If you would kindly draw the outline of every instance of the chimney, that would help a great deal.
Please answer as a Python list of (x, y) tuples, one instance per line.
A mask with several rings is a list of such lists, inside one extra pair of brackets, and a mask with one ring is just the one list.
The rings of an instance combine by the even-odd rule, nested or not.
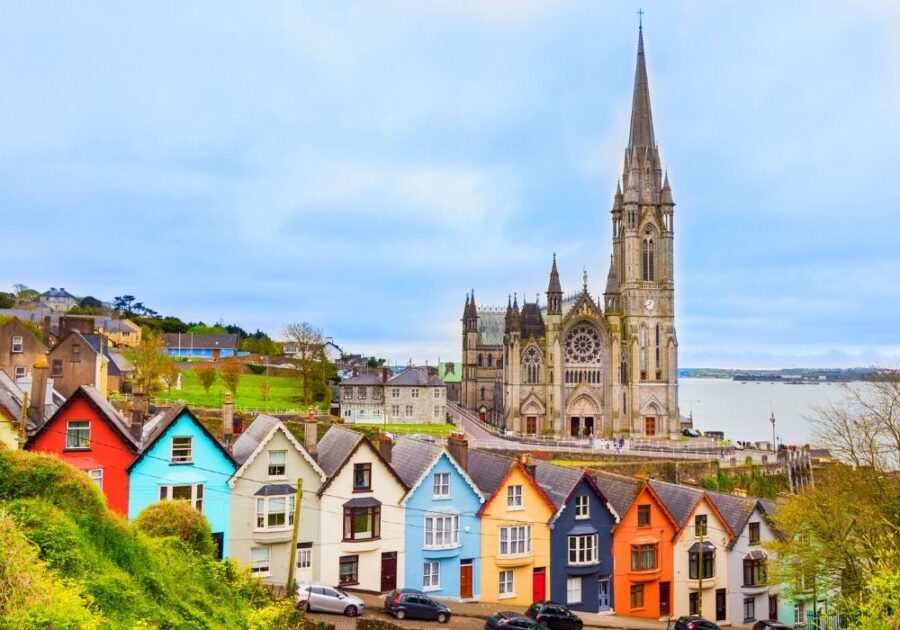
[(388, 379), (389, 370), (386, 366), (381, 368), (381, 375), (382, 383), (386, 382)]
[(530, 454), (523, 454), (520, 458), (520, 462), (524, 468), (528, 475), (532, 477), (532, 479), (536, 478), (536, 467)]
[(49, 315), (45, 315), (44, 319), (43, 328), (43, 342), (45, 346), (49, 349), (51, 346), (51, 318)]
[(391, 438), (381, 432), (378, 439), (378, 450), (383, 459), (390, 464), (392, 460), (392, 443)]
[(32, 369), (32, 376), (29, 407), (29, 413), (40, 426), (45, 421), (46, 409), (47, 384), (49, 368), (46, 355), (38, 354), (35, 359)]
[(312, 408), (308, 410), (304, 425), (304, 433), (305, 441), (304, 446), (308, 453), (315, 456), (317, 449), (317, 433), (316, 410)]
[(138, 386), (133, 393), (132, 415), (130, 429), (132, 436), (137, 440), (141, 440), (143, 426), (146, 410), (146, 403), (143, 391)]
[(464, 471), (468, 471), (468, 442), (463, 433), (454, 433), (449, 436), (447, 443), (447, 447), (450, 455)]
[(226, 393), (223, 398), (222, 413), (222, 425), (223, 441), (229, 446), (233, 443), (234, 423), (234, 406), (232, 394)]

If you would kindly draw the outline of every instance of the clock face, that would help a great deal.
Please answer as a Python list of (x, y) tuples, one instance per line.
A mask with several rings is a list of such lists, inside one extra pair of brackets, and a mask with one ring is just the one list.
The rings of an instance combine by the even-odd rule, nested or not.
[(655, 301), (651, 298), (649, 298), (645, 300), (644, 305), (647, 311), (653, 311), (655, 307)]

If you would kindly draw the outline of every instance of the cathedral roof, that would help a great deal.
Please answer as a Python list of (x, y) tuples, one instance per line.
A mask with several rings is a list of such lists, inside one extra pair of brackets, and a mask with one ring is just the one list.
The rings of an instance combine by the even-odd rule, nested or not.
[(532, 336), (539, 338), (543, 337), (545, 331), (543, 317), (540, 307), (535, 303), (525, 303), (522, 308), (521, 323), (521, 332), (523, 339)]

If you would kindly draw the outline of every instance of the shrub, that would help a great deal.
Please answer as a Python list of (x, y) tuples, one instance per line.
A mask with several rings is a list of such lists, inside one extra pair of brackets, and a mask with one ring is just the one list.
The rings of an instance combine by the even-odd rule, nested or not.
[(135, 527), (154, 538), (161, 538), (170, 536), (182, 541), (193, 551), (199, 555), (211, 557), (215, 552), (215, 547), (209, 523), (200, 511), (192, 507), (189, 502), (181, 501), (162, 501), (146, 507), (138, 516), (134, 523)]
[(194, 372), (202, 386), (206, 394), (208, 394), (210, 388), (215, 381), (217, 373), (216, 367), (211, 363), (205, 362), (198, 365), (194, 368)]

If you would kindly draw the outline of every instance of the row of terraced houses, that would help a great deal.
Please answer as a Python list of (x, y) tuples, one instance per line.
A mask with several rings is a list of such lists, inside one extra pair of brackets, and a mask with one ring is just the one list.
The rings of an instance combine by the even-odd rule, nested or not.
[[(740, 626), (754, 619), (779, 618), (790, 623), (805, 617), (804, 602), (783, 596), (779, 586), (766, 583), (767, 542), (775, 535), (769, 521), (774, 505), (768, 501), (713, 492), (675, 484), (586, 471), (534, 459), (515, 459), (472, 448), (461, 434), (449, 438), (446, 447), (402, 437), (371, 442), (360, 433), (332, 424), (320, 439), (316, 421), (308, 420), (297, 438), (278, 418), (260, 414), (240, 435), (212, 434), (183, 403), (145, 419), (139, 404), (132, 418), (123, 417), (94, 387), (81, 386), (27, 440), (26, 449), (54, 454), (84, 471), (101, 488), (110, 508), (131, 519), (158, 500), (187, 500), (208, 518), (221, 555), (239, 559), (264, 581), (283, 586), (293, 561), (296, 578), (378, 593), (401, 587), (419, 588), (437, 597), (523, 605), (550, 598), (576, 610), (655, 618), (696, 613)], [(301, 501), (298, 544), (291, 548), (296, 501)], [(302, 496), (298, 496), (297, 479), (303, 479)], [(224, 426), (231, 427), (227, 403)]]

